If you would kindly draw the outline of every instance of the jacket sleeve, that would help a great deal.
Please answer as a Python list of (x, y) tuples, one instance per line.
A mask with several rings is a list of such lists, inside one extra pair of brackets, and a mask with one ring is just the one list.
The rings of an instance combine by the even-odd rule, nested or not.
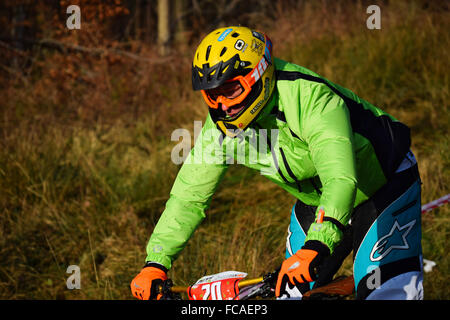
[[(318, 210), (323, 209), (326, 217), (334, 218), (343, 225), (347, 225), (352, 212), (356, 194), (357, 180), (355, 164), (355, 156), (353, 140), (353, 133), (348, 109), (342, 99), (323, 84), (310, 83), (305, 85), (307, 93), (302, 95), (306, 101), (301, 101), (302, 107), (302, 126), (304, 137), (309, 146), (311, 157), (322, 184), (323, 188), (319, 203)], [(326, 244), (332, 252), (337, 244), (342, 240), (342, 233), (334, 222), (325, 221), (321, 224), (313, 223), (308, 231), (306, 240), (318, 240)]]
[(169, 269), (196, 229), (205, 217), (205, 211), (209, 206), (212, 197), (227, 168), (226, 164), (222, 157), (217, 131), (209, 115), (193, 148), (180, 169), (175, 180), (163, 213), (154, 229), (147, 246), (147, 254), (146, 261), (151, 261), (159, 263)]

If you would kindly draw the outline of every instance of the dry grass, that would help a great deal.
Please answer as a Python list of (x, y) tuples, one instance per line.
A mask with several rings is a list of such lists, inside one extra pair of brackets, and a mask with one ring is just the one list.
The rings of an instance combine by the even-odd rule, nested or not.
[[(131, 299), (128, 284), (143, 264), (146, 243), (163, 208), (178, 169), (170, 160), (170, 152), (175, 143), (170, 141), (170, 134), (175, 128), (184, 127), (192, 132), (193, 121), (205, 118), (206, 110), (200, 98), (190, 87), (190, 53), (194, 48), (180, 52), (169, 67), (125, 60), (112, 61), (106, 57), (95, 59), (47, 52), (40, 58), (42, 62), (27, 74), (2, 80), (0, 160), (0, 299)], [(449, 193), (448, 119), (449, 83), (448, 79), (449, 11), (424, 6), (422, 1), (398, 1), (382, 7), (382, 29), (370, 31), (365, 28), (365, 6), (359, 2), (343, 5), (322, 1), (288, 10), (279, 4), (276, 21), (269, 20), (255, 26), (268, 31), (274, 43), (277, 56), (305, 66), (354, 91), (365, 99), (381, 107), (412, 127), (413, 149), (418, 159), (423, 181), (423, 203)], [(287, 225), (294, 199), (256, 173), (241, 167), (232, 167), (215, 196), (207, 217), (175, 264), (170, 274), (177, 284), (187, 284), (204, 275), (231, 269), (244, 271), (253, 277), (275, 268), (283, 259)], [(448, 256), (449, 210), (448, 205), (423, 216), (423, 241), (424, 257), (438, 264), (425, 279), (425, 298), (430, 299), (449, 299), (450, 293), (448, 287), (450, 265)], [(81, 266), (82, 290), (66, 290), (66, 268), (72, 264)], [(65, 69), (69, 59), (78, 73), (74, 76)], [(340, 273), (349, 275), (352, 263), (347, 260)]]

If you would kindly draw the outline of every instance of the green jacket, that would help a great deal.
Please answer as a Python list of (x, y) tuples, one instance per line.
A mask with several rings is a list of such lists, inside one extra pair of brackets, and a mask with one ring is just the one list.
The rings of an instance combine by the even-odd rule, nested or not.
[(332, 252), (343, 236), (338, 226), (348, 224), (353, 208), (370, 198), (389, 178), (400, 164), (410, 147), (409, 128), (392, 117), (350, 91), (335, 84), (305, 68), (275, 58), (276, 76), (276, 86), (272, 97), (264, 111), (241, 136), (233, 139), (222, 135), (208, 116), (194, 147), (180, 169), (163, 212), (152, 234), (147, 246), (147, 261), (157, 262), (170, 269), (173, 262), (204, 218), (211, 199), (228, 166), (232, 163), (238, 163), (257, 170), (305, 204), (324, 209), (326, 217), (334, 218), (321, 224), (313, 223), (308, 231), (306, 240), (318, 240), (326, 244)]

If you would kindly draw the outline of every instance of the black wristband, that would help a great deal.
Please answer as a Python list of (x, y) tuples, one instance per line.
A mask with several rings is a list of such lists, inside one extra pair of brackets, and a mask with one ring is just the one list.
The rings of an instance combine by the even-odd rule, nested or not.
[(325, 216), (323, 219), (323, 221), (328, 221), (334, 224), (340, 231), (344, 233), (345, 231), (345, 226), (336, 219), (329, 217)]
[(161, 264), (156, 262), (151, 261), (147, 261), (144, 266), (143, 268), (150, 267), (158, 268), (159, 269), (165, 272), (166, 274), (168, 271), (168, 269)]
[(306, 242), (305, 243), (302, 247), (302, 249), (306, 249), (313, 250), (317, 252), (318, 252), (321, 257), (326, 257), (330, 255), (330, 250), (327, 245), (317, 240), (310, 240)]

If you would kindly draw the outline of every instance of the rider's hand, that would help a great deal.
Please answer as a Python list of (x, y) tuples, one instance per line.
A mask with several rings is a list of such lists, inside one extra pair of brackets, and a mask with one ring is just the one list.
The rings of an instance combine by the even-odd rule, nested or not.
[(138, 275), (133, 279), (130, 285), (133, 296), (141, 300), (150, 300), (155, 299), (159, 300), (162, 296), (162, 294), (158, 292), (158, 286), (163, 284), (163, 281), (167, 280), (166, 269), (161, 265), (154, 263), (148, 262)]
[(317, 279), (317, 274), (316, 269), (321, 263), (325, 257), (329, 256), (330, 252), (329, 248), (321, 242), (316, 240), (306, 241), (303, 247), (290, 257), (284, 261), (279, 272), (275, 293), (278, 298), (281, 295), (281, 291), (285, 289), (287, 282), (293, 285), (296, 285), (307, 282), (311, 282)]

